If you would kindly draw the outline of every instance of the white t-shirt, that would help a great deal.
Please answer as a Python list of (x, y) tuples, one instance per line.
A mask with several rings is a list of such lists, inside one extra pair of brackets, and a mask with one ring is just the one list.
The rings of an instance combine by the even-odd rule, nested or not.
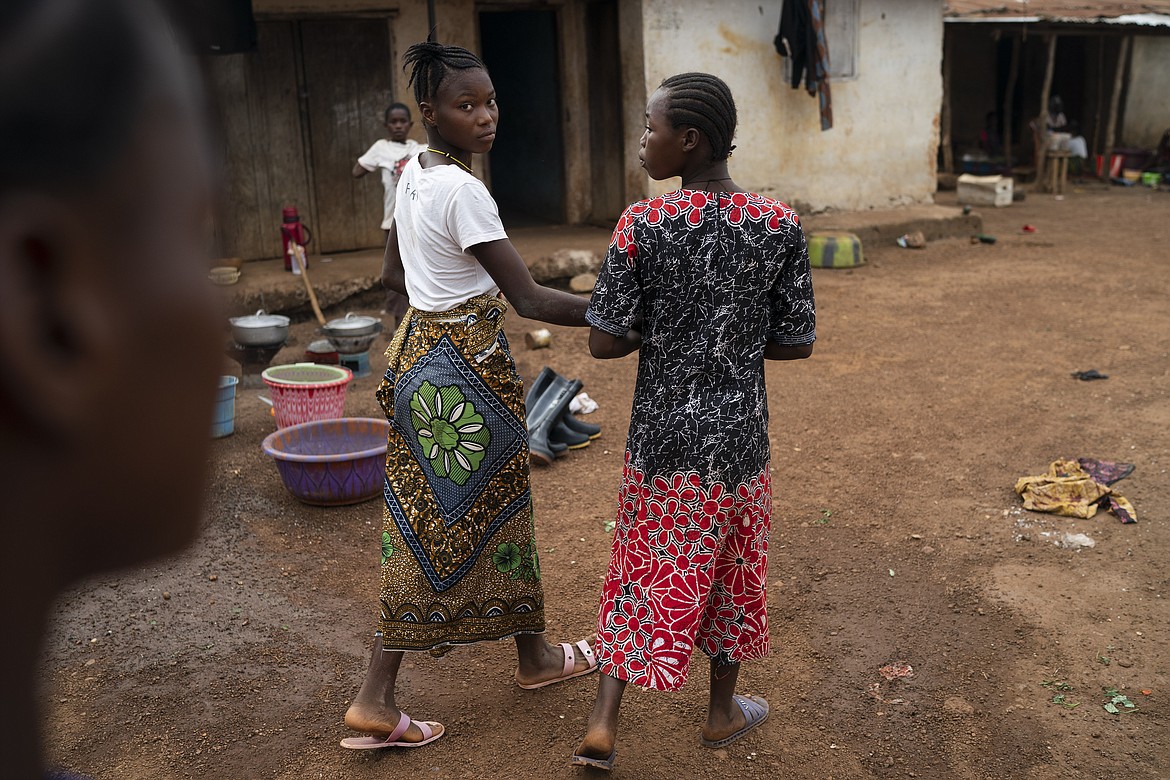
[(499, 289), (491, 277), (467, 249), (481, 243), (507, 238), (494, 200), (483, 183), (456, 164), (445, 164), (423, 169), (416, 156), (411, 158), (402, 172), (398, 185), (395, 219), (400, 252), (405, 272), (405, 281), (411, 305), (422, 311), (437, 312), (447, 311), (478, 295), (498, 293)]
[(394, 215), (396, 187), (402, 171), (408, 159), (414, 156), (425, 147), (411, 138), (402, 143), (380, 138), (358, 160), (358, 164), (368, 171), (373, 172), (380, 169), (384, 191), (384, 217), (381, 228), (389, 231)]

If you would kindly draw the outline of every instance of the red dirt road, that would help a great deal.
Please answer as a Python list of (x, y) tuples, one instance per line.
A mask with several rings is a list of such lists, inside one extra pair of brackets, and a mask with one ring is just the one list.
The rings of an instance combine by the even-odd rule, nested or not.
[[(768, 697), (774, 714), (755, 734), (722, 751), (699, 747), (708, 672), (701, 656), (683, 693), (627, 692), (616, 778), (710, 777), (1027, 779), (1170, 777), (1170, 479), (1170, 193), (1094, 188), (1057, 200), (1043, 195), (983, 216), (994, 246), (949, 239), (919, 251), (869, 246), (868, 265), (855, 271), (815, 271), (820, 337), (812, 360), (768, 366), (775, 495), (769, 585), (773, 654), (744, 669), (741, 688)], [(340, 750), (341, 717), (363, 674), (374, 622), (381, 514), (377, 501), (340, 510), (304, 507), (287, 494), (258, 444), (275, 425), (254, 389), (240, 389), (236, 434), (216, 443), (206, 527), (198, 545), (181, 558), (88, 583), (63, 598), (46, 645), (45, 736), (53, 763), (101, 779), (582, 777), (566, 764), (593, 699), (594, 677), (527, 693), (513, 683), (514, 651), (508, 643), (457, 649), (442, 659), (414, 656), (403, 667), (400, 701), (414, 717), (444, 721), (449, 735), (421, 750), (358, 754)], [(579, 639), (593, 629), (634, 379), (635, 359), (604, 363), (587, 358), (584, 332), (555, 328), (553, 349), (516, 352), (522, 374), (530, 378), (546, 363), (585, 382), (606, 432), (599, 442), (533, 476), (551, 639)], [(1129, 460), (1137, 471), (1116, 486), (1135, 505), (1140, 522), (1124, 526), (1108, 513), (1078, 521), (1023, 511), (1011, 486), (1061, 456)], [(346, 411), (353, 416), (377, 415), (374, 376), (353, 382)], [(1103, 710), (1108, 687), (1128, 696), (1139, 709), (1116, 716)], [(1075, 552), (1053, 544), (1066, 531), (1088, 534), (1097, 546)], [(914, 677), (885, 683), (877, 669), (890, 662), (910, 663)], [(302, 322), (289, 359), (312, 338), (313, 326)], [(1110, 379), (1078, 382), (1069, 373), (1093, 367)], [(517, 346), (531, 324), (513, 317), (508, 330)]]

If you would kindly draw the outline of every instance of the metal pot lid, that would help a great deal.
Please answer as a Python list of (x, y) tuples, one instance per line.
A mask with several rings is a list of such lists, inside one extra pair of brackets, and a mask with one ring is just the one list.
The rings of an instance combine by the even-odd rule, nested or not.
[(381, 321), (378, 318), (351, 313), (347, 314), (344, 318), (335, 319), (328, 322), (324, 327), (328, 330), (342, 332), (348, 331), (365, 330), (370, 328)]
[(289, 318), (285, 316), (268, 314), (262, 310), (258, 310), (256, 314), (232, 318), (229, 321), (234, 325), (247, 328), (280, 327), (288, 326), (290, 322)]

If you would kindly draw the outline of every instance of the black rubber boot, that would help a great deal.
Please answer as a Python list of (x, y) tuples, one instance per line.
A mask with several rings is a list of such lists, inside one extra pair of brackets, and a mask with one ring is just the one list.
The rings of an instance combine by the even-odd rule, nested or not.
[(545, 390), (537, 399), (528, 414), (528, 425), (530, 456), (532, 462), (542, 465), (549, 465), (558, 454), (550, 436), (572, 399), (584, 385), (578, 380), (567, 380), (554, 373)]
[(569, 450), (581, 449), (590, 445), (590, 439), (587, 435), (575, 431), (571, 429), (566, 425), (564, 416), (563, 415), (553, 428), (550, 434), (550, 442), (554, 443), (558, 442), (566, 444)]
[(599, 426), (585, 422), (579, 419), (570, 411), (566, 411), (561, 420), (568, 429), (577, 433), (586, 435), (591, 440), (595, 440), (601, 436), (601, 428)]
[(553, 378), (558, 376), (555, 371), (548, 366), (545, 366), (531, 384), (528, 389), (525, 400), (526, 410), (526, 416), (530, 418), (534, 409), (536, 402), (546, 389)]

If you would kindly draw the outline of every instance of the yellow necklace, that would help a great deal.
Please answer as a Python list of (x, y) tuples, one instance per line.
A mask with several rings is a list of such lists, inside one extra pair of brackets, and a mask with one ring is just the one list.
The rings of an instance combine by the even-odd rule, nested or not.
[(460, 160), (447, 152), (433, 148), (428, 146), (426, 151), (434, 153), (446, 157), (456, 163), (469, 173), (474, 174), (471, 168)]

